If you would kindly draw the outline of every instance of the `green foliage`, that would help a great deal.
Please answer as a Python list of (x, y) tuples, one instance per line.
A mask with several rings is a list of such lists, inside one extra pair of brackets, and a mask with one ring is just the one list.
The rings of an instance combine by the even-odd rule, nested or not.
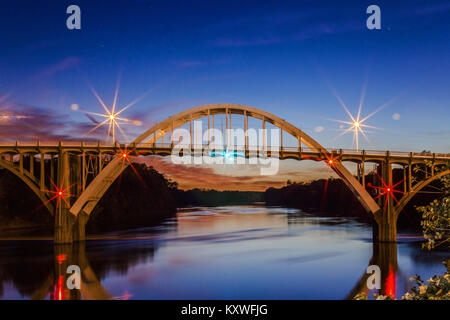
[[(410, 279), (411, 281), (415, 281), (415, 285), (410, 292), (405, 293), (405, 295), (401, 297), (401, 300), (450, 300), (450, 260), (442, 263), (447, 266), (447, 270), (444, 274), (439, 276), (435, 275), (431, 278), (425, 281), (424, 281), (417, 275)], [(378, 295), (374, 294), (374, 298), (377, 300), (393, 300), (394, 297), (383, 295)], [(368, 297), (363, 293), (359, 293), (352, 299), (357, 300), (368, 300)]]
[(417, 275), (409, 280), (416, 281), (416, 286), (412, 287), (411, 293), (407, 293), (401, 298), (404, 300), (450, 300), (450, 284), (449, 261), (443, 263), (447, 265), (447, 271), (441, 276), (434, 275), (433, 277), (428, 280), (424, 281)]
[[(439, 199), (437, 199), (425, 206), (416, 207), (417, 209), (422, 215), (422, 220), (421, 224), (423, 229), (424, 238), (428, 241), (423, 244), (423, 248), (430, 250), (439, 246), (450, 246), (450, 175), (445, 175), (440, 178), (440, 182), (443, 187), (444, 196)], [(447, 166), (436, 171), (436, 174), (444, 170), (449, 170), (450, 165)], [(427, 162), (428, 167), (432, 165)]]
[[(450, 175), (444, 175), (439, 180), (442, 187), (443, 195), (440, 199), (436, 199), (427, 205), (416, 208), (422, 215), (423, 220), (422, 223), (423, 233), (427, 242), (423, 244), (423, 248), (430, 250), (440, 246), (450, 246)], [(400, 299), (405, 300), (450, 300), (450, 259), (442, 263), (447, 266), (447, 270), (442, 276), (435, 275), (424, 282), (418, 274), (409, 280), (415, 281), (415, 286)], [(393, 298), (389, 296), (379, 295), (373, 295), (378, 300), (392, 300)], [(367, 300), (367, 296), (361, 293), (354, 297), (355, 300)], [(436, 174), (450, 169), (450, 164), (447, 164), (446, 166), (435, 171)], [(426, 165), (431, 168), (431, 163), (427, 161)], [(416, 169), (415, 172), (420, 174), (421, 169)]]
[(429, 250), (430, 250), (438, 246), (445, 245), (445, 244), (450, 245), (450, 197), (445, 197), (439, 200), (435, 200), (427, 206), (418, 207), (417, 210), (422, 213), (423, 221), (422, 220), (423, 233), (427, 242), (422, 245)]
[[(450, 300), (450, 260), (442, 263), (447, 266), (447, 272), (440, 276), (435, 275), (428, 280), (424, 281), (417, 275), (410, 279), (411, 281), (415, 281), (415, 286), (400, 299), (403, 300)], [(377, 300), (392, 300), (392, 297), (380, 295), (379, 296), (375, 296)]]

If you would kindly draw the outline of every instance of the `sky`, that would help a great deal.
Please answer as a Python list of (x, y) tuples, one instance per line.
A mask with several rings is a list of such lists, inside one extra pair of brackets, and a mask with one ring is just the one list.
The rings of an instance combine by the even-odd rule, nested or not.
[[(116, 107), (121, 108), (135, 100), (140, 101), (122, 113), (124, 117), (139, 121), (140, 125), (124, 125), (129, 141), (160, 120), (192, 107), (215, 103), (235, 103), (259, 108), (287, 120), (310, 135), (325, 147), (355, 148), (351, 133), (337, 137), (342, 129), (333, 119), (349, 121), (349, 117), (339, 101), (337, 95), (353, 115), (357, 114), (363, 92), (362, 117), (384, 107), (367, 120), (367, 124), (378, 128), (367, 133), (370, 143), (360, 137), (360, 148), (381, 150), (449, 152), (450, 148), (450, 31), (450, 4), (446, 1), (167, 1), (129, 0), (45, 1), (3, 0), (0, 5), (0, 141), (105, 140), (107, 129), (103, 127), (86, 136), (101, 118), (82, 111), (102, 113), (103, 109), (92, 92), (93, 87), (108, 107), (112, 105), (118, 79), (121, 83)], [(166, 159), (155, 158), (148, 161), (186, 188), (208, 185), (218, 189), (241, 189), (244, 181), (247, 190), (262, 190), (268, 186), (282, 186), (289, 177), (294, 180), (308, 180), (328, 176), (329, 172), (322, 165), (309, 162), (283, 162), (279, 175), (270, 177), (256, 176), (256, 168), (242, 167), (186, 167), (174, 165)], [(77, 4), (81, 10), (81, 30), (70, 30), (66, 28), (67, 6)], [(381, 10), (381, 30), (369, 30), (366, 26), (367, 6), (377, 4)]]

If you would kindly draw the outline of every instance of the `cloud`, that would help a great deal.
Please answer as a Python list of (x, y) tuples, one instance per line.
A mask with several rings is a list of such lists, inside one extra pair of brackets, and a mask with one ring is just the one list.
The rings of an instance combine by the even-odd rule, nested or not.
[(205, 189), (228, 190), (239, 190), (262, 191), (270, 187), (280, 187), (284, 185), (286, 180), (284, 177), (276, 176), (269, 180), (267, 176), (253, 175), (234, 176), (215, 172), (214, 168), (196, 165), (191, 165), (175, 164), (170, 162), (170, 158), (164, 158), (156, 156), (150, 157), (142, 157), (134, 159), (135, 162), (144, 163), (152, 167), (159, 172), (163, 173), (172, 180), (177, 182), (180, 188), (186, 190), (196, 188)]
[(326, 129), (322, 126), (318, 126), (314, 128), (314, 131), (317, 132), (322, 132)]
[(80, 63), (80, 59), (77, 57), (68, 57), (50, 66), (45, 69), (42, 70), (30, 78), (31, 81), (38, 81), (43, 79), (44, 78), (50, 77), (57, 73), (65, 70), (70, 69), (76, 66)]
[(92, 128), (93, 124), (82, 124), (66, 120), (67, 116), (53, 111), (33, 106), (17, 104), (12, 102), (2, 103), (0, 110), (0, 139), (4, 141), (71, 141), (78, 140), (91, 141), (96, 139), (89, 137), (83, 137), (83, 134)]
[(343, 33), (356, 30), (361, 30), (362, 28), (361, 24), (354, 21), (350, 21), (348, 22), (336, 24), (332, 23), (315, 23), (308, 25), (310, 26), (301, 30), (303, 31), (291, 33), (285, 32), (281, 32), (278, 34), (266, 35), (259, 35), (244, 37), (226, 37), (215, 40), (213, 44), (216, 46), (227, 47), (233, 47), (256, 46), (278, 44), (288, 42), (295, 42), (307, 40), (320, 37), (327, 35), (331, 35)]
[(285, 185), (287, 180), (296, 181), (310, 181), (319, 178), (328, 178), (330, 174), (326, 166), (318, 165), (312, 167), (306, 163), (306, 168), (299, 170), (298, 162), (292, 163), (280, 162), (280, 169), (277, 175), (271, 176), (262, 176), (258, 174), (260, 170), (248, 165), (230, 165), (229, 170), (221, 170), (222, 174), (216, 170), (224, 167), (207, 167), (199, 165), (190, 165), (176, 164), (172, 163), (168, 157), (150, 156), (135, 158), (133, 162), (144, 163), (152, 167), (159, 172), (164, 174), (170, 179), (177, 182), (180, 189), (188, 190), (193, 188), (223, 190), (234, 190), (263, 191), (270, 187), (280, 188)]

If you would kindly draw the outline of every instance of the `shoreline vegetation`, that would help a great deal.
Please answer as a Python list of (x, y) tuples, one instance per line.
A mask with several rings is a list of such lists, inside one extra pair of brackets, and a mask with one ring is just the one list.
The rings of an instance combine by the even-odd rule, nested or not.
[[(421, 213), (422, 217), (421, 225), (426, 242), (422, 244), (422, 250), (450, 249), (450, 175), (444, 175), (439, 178), (439, 184), (441, 188), (441, 197), (423, 206), (417, 207), (417, 210)], [(401, 300), (450, 300), (450, 260), (447, 256), (447, 260), (442, 262), (447, 270), (441, 275), (435, 275), (425, 281), (417, 274), (409, 280), (415, 282), (415, 286), (411, 290), (401, 297)], [(392, 300), (396, 298), (388, 295), (379, 295), (375, 294), (374, 298), (378, 300)], [(364, 294), (359, 294), (354, 297), (355, 300), (366, 300), (369, 298)], [(436, 174), (449, 170), (450, 164), (437, 170)], [(427, 163), (427, 166), (432, 167), (432, 163)]]
[[(202, 189), (183, 190), (179, 189), (177, 183), (170, 180), (150, 166), (143, 164), (133, 164), (139, 176), (135, 174), (131, 168), (127, 168), (120, 178), (116, 180), (99, 202), (90, 217), (86, 229), (88, 235), (134, 228), (156, 226), (164, 220), (175, 216), (178, 208), (201, 206), (249, 205), (257, 203), (264, 203), (268, 206), (280, 206), (300, 209), (321, 216), (336, 216), (355, 217), (370, 224), (371, 219), (341, 179), (322, 179), (309, 182), (287, 182), (286, 186), (279, 188), (268, 188), (265, 192), (245, 191), (222, 191)], [(5, 169), (0, 169), (0, 236), (14, 232), (36, 233), (38, 235), (52, 235), (53, 217), (41, 204), (39, 200), (20, 180)], [(432, 199), (425, 195), (416, 197), (412, 203), (405, 208), (406, 214), (399, 217), (398, 228), (419, 232), (421, 216), (414, 206), (428, 204)], [(370, 174), (366, 176), (366, 182), (373, 178)]]

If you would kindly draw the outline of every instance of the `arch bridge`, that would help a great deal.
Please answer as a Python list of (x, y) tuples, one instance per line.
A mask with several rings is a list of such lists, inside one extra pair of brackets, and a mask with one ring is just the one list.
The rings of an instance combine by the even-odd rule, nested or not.
[[(55, 218), (55, 243), (69, 243), (76, 241), (85, 240), (85, 226), (93, 209), (107, 190), (129, 164), (122, 158), (128, 155), (170, 155), (176, 146), (171, 134), (178, 128), (188, 125), (191, 138), (186, 147), (192, 155), (204, 153), (209, 148), (210, 138), (207, 145), (192, 143), (195, 121), (201, 118), (208, 123), (208, 129), (216, 128), (217, 116), (225, 117), (226, 129), (232, 128), (232, 116), (239, 117), (245, 133), (249, 128), (249, 118), (258, 119), (263, 130), (269, 125), (277, 128), (281, 131), (279, 149), (275, 152), (266, 145), (266, 136), (264, 132), (262, 153), (257, 156), (268, 156), (287, 159), (324, 161), (338, 174), (363, 206), (373, 217), (377, 230), (374, 237), (380, 241), (395, 242), (397, 234), (396, 227), (398, 215), (415, 194), (435, 180), (449, 173), (450, 154), (420, 153), (411, 152), (336, 150), (326, 149), (303, 131), (286, 121), (265, 111), (252, 107), (233, 104), (213, 104), (192, 108), (172, 116), (150, 128), (128, 145), (85, 142), (33, 143), (12, 143), (0, 144), (0, 166), (16, 175), (31, 189)], [(366, 188), (372, 184), (365, 181), (366, 173), (365, 164), (369, 162), (376, 163), (381, 170), (381, 178), (376, 187), (385, 191), (384, 196), (380, 190), (374, 198)], [(388, 189), (394, 188), (392, 174), (394, 165), (400, 165), (403, 169), (403, 196), (397, 204)], [(251, 156), (254, 149), (246, 133), (243, 145), (237, 146), (245, 157)], [(425, 174), (421, 181), (416, 182), (413, 176), (414, 166), (424, 166)], [(357, 175), (353, 175), (343, 164), (344, 160), (357, 163)], [(286, 146), (283, 134), (287, 134), (294, 138), (296, 146)], [(66, 199), (61, 198), (66, 192), (78, 196)], [(435, 170), (441, 166), (448, 169)], [(169, 141), (163, 139), (169, 135)]]

